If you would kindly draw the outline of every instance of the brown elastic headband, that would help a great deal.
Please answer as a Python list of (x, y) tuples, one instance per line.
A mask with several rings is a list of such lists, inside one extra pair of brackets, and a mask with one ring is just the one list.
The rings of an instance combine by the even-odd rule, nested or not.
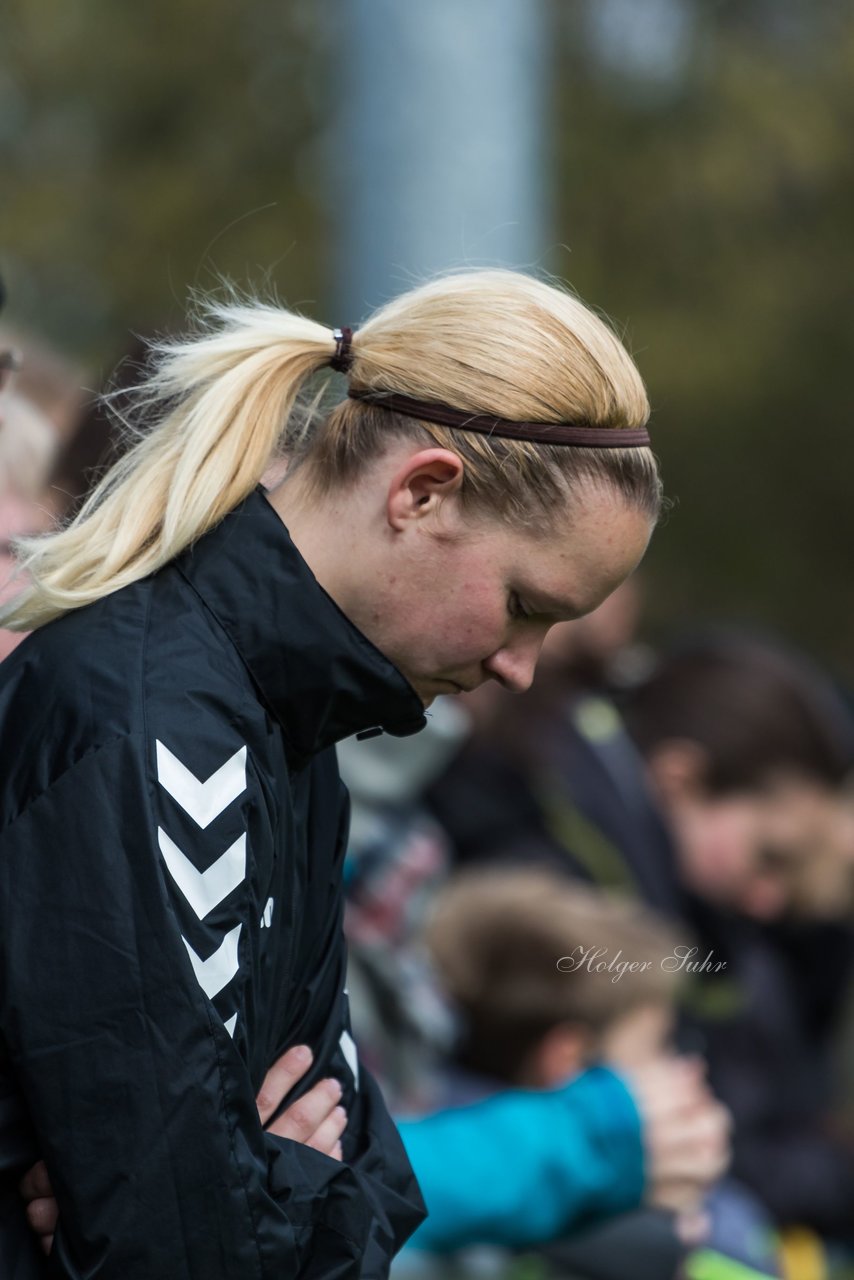
[(559, 445), (572, 445), (584, 447), (623, 448), (650, 446), (650, 438), (646, 429), (598, 428), (564, 423), (520, 422), (455, 409), (442, 403), (423, 401), (400, 394), (354, 390), (347, 392), (350, 398), (434, 424), (496, 436)]

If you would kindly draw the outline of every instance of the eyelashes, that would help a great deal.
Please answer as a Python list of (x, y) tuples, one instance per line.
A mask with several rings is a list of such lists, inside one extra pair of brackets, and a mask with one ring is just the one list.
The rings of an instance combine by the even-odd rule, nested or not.
[(508, 597), (508, 613), (510, 617), (516, 620), (524, 620), (533, 616), (531, 612), (525, 608), (517, 592), (511, 592)]

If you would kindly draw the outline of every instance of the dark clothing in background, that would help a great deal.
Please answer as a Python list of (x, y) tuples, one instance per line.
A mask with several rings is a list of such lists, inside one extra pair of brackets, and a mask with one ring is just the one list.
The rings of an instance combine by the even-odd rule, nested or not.
[(757, 928), (741, 947), (742, 982), (750, 1000), (740, 1016), (703, 1022), (712, 1083), (732, 1111), (736, 1122), (733, 1174), (756, 1190), (778, 1223), (804, 1223), (826, 1238), (854, 1244), (854, 1145), (832, 1129), (827, 1114), (835, 1090), (830, 1061), (835, 1024), (830, 996), (840, 988), (839, 978), (851, 981), (852, 938), (849, 930), (830, 925)]
[[(386, 1276), (391, 1257), (424, 1217), (423, 1202), (393, 1123), (370, 1075), (360, 1068), (351, 1035), (345, 985), (341, 873), (349, 814), (332, 747), (336, 739), (377, 724), (403, 735), (424, 725), (421, 700), (394, 667), (357, 631), (318, 584), (262, 493), (258, 490), (192, 549), (158, 573), (40, 629), (0, 667), (0, 1270), (3, 1280), (50, 1276), (107, 1280), (196, 1280), (299, 1277), (333, 1280)], [(273, 1058), (300, 1042), (313, 1048), (314, 1064), (293, 1097), (329, 1074), (341, 1080), (348, 1117), (343, 1162), (261, 1130), (254, 1097)], [(45, 1158), (59, 1204), (60, 1223), (51, 1260), (45, 1262), (27, 1226), (16, 1182), (38, 1156)]]
[(710, 951), (726, 968), (693, 975), (685, 987), (678, 1036), (683, 1048), (701, 1051), (708, 1059), (711, 1084), (735, 1118), (733, 1175), (753, 1190), (780, 1224), (803, 1223), (828, 1236), (849, 1241), (854, 1235), (854, 1149), (825, 1130), (823, 1117), (831, 1088), (826, 1063), (836, 1017), (852, 972), (852, 930), (828, 926), (767, 928), (708, 905), (681, 886), (673, 840), (647, 784), (642, 762), (611, 701), (597, 696), (581, 695), (539, 713), (523, 733), (502, 745), (500, 736), (470, 742), (429, 794), (430, 807), (449, 833), (458, 865), (490, 859), (544, 863), (583, 881), (635, 897), (688, 931), (701, 963)]

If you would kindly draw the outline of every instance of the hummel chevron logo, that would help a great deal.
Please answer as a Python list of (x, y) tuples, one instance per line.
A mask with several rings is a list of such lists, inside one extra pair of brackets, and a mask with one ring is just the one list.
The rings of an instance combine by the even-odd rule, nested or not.
[(238, 945), (242, 924), (238, 924), (224, 938), (219, 948), (204, 962), (196, 953), (184, 937), (183, 939), (198, 983), (209, 999), (213, 999), (235, 976), (239, 968), (238, 955)]
[(164, 788), (196, 822), (201, 828), (205, 828), (246, 789), (246, 768), (247, 750), (245, 746), (241, 748), (204, 782), (200, 781), (182, 762), (167, 749), (163, 743), (157, 740), (156, 747), (158, 778)]
[(158, 839), (161, 852), (172, 879), (201, 920), (224, 900), (243, 880), (246, 874), (246, 834), (241, 835), (205, 872), (199, 872), (193, 864), (162, 828), (158, 828)]
[(358, 1090), (359, 1084), (359, 1072), (358, 1053), (354, 1040), (348, 1031), (344, 1029), (339, 1040), (339, 1045), (354, 1078), (355, 1086)]

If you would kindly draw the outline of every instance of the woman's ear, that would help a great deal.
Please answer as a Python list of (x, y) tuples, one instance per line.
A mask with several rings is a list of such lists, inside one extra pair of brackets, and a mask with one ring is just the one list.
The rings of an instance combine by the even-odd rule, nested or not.
[(464, 473), (464, 462), (454, 451), (436, 447), (410, 454), (394, 473), (389, 485), (387, 499), (387, 516), (389, 524), (396, 530), (403, 530), (409, 522), (435, 515), (442, 502), (460, 491)]
[(665, 802), (675, 802), (698, 795), (704, 791), (708, 772), (708, 756), (703, 747), (693, 741), (685, 739), (668, 739), (658, 744), (647, 758), (647, 768), (654, 787)]

